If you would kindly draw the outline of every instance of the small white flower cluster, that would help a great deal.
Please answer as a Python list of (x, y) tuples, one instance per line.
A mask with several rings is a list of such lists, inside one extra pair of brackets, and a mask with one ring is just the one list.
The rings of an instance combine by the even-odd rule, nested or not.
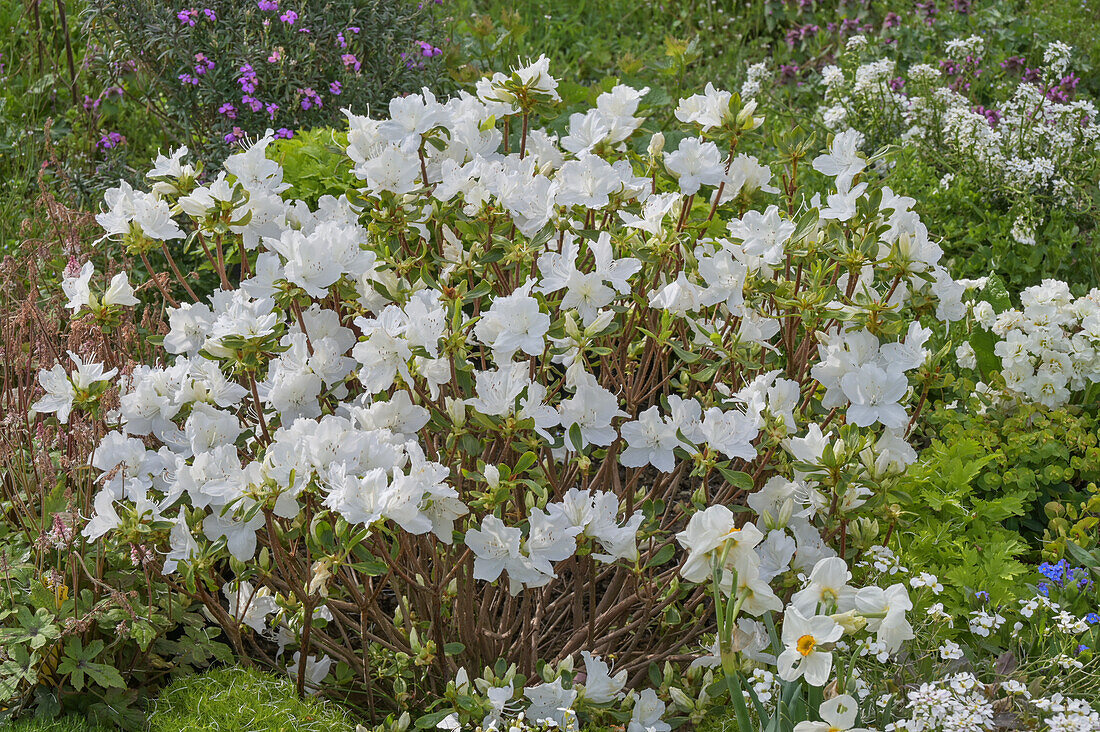
[[(1090, 167), (1100, 151), (1100, 122), (1094, 102), (1082, 98), (1062, 102), (1044, 93), (1048, 86), (1056, 86), (1068, 70), (1071, 48), (1057, 41), (1048, 47), (1044, 60), (1046, 75), (1042, 87), (1030, 81), (1020, 81), (994, 111), (984, 115), (965, 94), (949, 87), (949, 80), (940, 70), (926, 64), (914, 65), (898, 74), (894, 60), (884, 57), (861, 63), (854, 58), (868, 53), (862, 45), (841, 59), (841, 66), (829, 66), (821, 71), (826, 103), (818, 111), (827, 127), (838, 131), (853, 127), (881, 139), (901, 139), (919, 145), (946, 145), (950, 153), (965, 161), (970, 173), (981, 175), (992, 190), (1018, 190), (1051, 196), (1061, 204), (1079, 206), (1081, 179), (1079, 170)], [(982, 56), (984, 41), (979, 36), (947, 42), (947, 56), (960, 62)], [(1029, 240), (1028, 229), (1019, 227), (1019, 240)]]
[(885, 725), (884, 732), (984, 732), (995, 728), (994, 721), (997, 712), (1018, 707), (1027, 719), (1038, 717), (1037, 726), (1028, 725), (1028, 729), (1041, 729), (1047, 732), (1093, 732), (1100, 728), (1100, 715), (1088, 701), (1055, 693), (1048, 697), (1033, 697), (1024, 684), (1013, 679), (994, 685), (982, 684), (972, 673), (958, 673), (937, 681), (923, 684), (917, 689), (907, 693), (909, 717)]
[(996, 315), (987, 302), (976, 303), (972, 310), (976, 323), (1000, 337), (993, 350), (1001, 361), (1002, 374), (1008, 390), (1052, 408), (1067, 403), (1074, 395), (1100, 380), (1100, 290), (1095, 289), (1083, 297), (1074, 298), (1065, 282), (1048, 279), (1021, 292), (1021, 310), (1011, 309)]
[(903, 719), (885, 725), (886, 732), (982, 732), (992, 728), (994, 710), (992, 702), (985, 694), (984, 687), (975, 676), (969, 673), (959, 673), (936, 682), (922, 684), (918, 689), (907, 693), (908, 703), (906, 708), (911, 711), (909, 719)]

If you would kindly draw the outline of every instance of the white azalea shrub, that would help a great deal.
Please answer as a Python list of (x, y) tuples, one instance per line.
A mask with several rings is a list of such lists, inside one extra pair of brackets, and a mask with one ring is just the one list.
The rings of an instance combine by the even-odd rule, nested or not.
[[(907, 589), (899, 577), (850, 566), (860, 556), (888, 566), (885, 491), (917, 456), (906, 440), (933, 377), (932, 324), (963, 317), (962, 290), (939, 265), (940, 251), (906, 199), (861, 179), (868, 161), (849, 132), (800, 167), (801, 149), (770, 166), (736, 151), (738, 141), (761, 124), (753, 105), (712, 87), (680, 105), (681, 130), (642, 130), (641, 91), (620, 85), (571, 118), (564, 137), (539, 127), (539, 111), (557, 100), (544, 59), (444, 102), (426, 92), (392, 101), (388, 119), (349, 115), (348, 152), (362, 188), (312, 208), (283, 198), (282, 170), (264, 155), (270, 135), (226, 161), (223, 171), (201, 184), (182, 151), (157, 161), (150, 190), (114, 189), (99, 220), (135, 254), (164, 253), (175, 278), (182, 277), (170, 255), (181, 239), (205, 252), (222, 286), (209, 297), (173, 299), (184, 284), (159, 275), (169, 317), (160, 359), (115, 373), (77, 362), (44, 372), (38, 410), (64, 420), (95, 412), (108, 379), (121, 391), (93, 461), (102, 483), (84, 537), (159, 550), (162, 572), (204, 605), (241, 654), (288, 669), (303, 687), (328, 686), (373, 710), (423, 709), (442, 695), (451, 701), (446, 724), (491, 726), (519, 713), (568, 727), (608, 714), (633, 732), (669, 730), (670, 698), (644, 686), (671, 667), (695, 662), (694, 711), (728, 687), (753, 719), (800, 708), (803, 720), (856, 719), (820, 691), (850, 694), (866, 653), (889, 659), (912, 637)], [(84, 272), (65, 283), (75, 307), (92, 302)], [(91, 305), (107, 310), (131, 305), (118, 295)]]

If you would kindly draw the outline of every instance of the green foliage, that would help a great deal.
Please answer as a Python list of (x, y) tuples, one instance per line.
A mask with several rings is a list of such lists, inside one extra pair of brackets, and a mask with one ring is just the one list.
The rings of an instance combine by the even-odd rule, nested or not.
[(292, 186), (283, 193), (284, 198), (306, 201), (312, 208), (316, 207), (318, 199), (324, 195), (339, 196), (359, 182), (351, 172), (351, 161), (344, 152), (347, 145), (347, 133), (329, 128), (318, 128), (301, 132), (290, 140), (278, 140), (268, 148), (268, 157), (282, 164), (285, 182)]
[(340, 121), (343, 106), (359, 110), (387, 103), (394, 95), (435, 84), (441, 65), (436, 57), (427, 55), (418, 43), (436, 41), (429, 5), (403, 0), (377, 0), (368, 4), (345, 0), (329, 0), (320, 6), (284, 0), (265, 9), (255, 3), (220, 0), (196, 7), (187, 2), (150, 2), (146, 0), (90, 0), (86, 25), (99, 50), (91, 65), (104, 88), (121, 87), (188, 147), (206, 161), (223, 155), (226, 142), (263, 134), (265, 128), (292, 130)]
[(355, 726), (348, 714), (333, 704), (315, 699), (298, 699), (291, 678), (268, 675), (252, 669), (225, 668), (178, 680), (164, 690), (153, 706), (149, 718), (149, 732), (216, 732), (239, 729), (293, 732), (351, 731)]
[[(1061, 514), (1081, 518), (1085, 509), (1071, 508), (1087, 498), (1090, 485), (1100, 480), (1100, 455), (1096, 415), (1071, 407), (1051, 411), (1039, 405), (1022, 405), (980, 413), (940, 403), (926, 417), (925, 431), (932, 438), (918, 465), (903, 478), (896, 499), (902, 516), (896, 531), (896, 544), (903, 563), (915, 572), (928, 571), (944, 579), (954, 608), (967, 607), (973, 592), (986, 591), (994, 605), (1030, 595), (1022, 579), (1031, 572), (1026, 564), (1039, 558), (1045, 532), (1056, 538), (1047, 525), (1052, 503), (1061, 506)], [(1063, 534), (1070, 532), (1070, 522), (1057, 523)]]
[(995, 458), (977, 440), (962, 438), (935, 442), (899, 483), (898, 493), (902, 519), (895, 533), (898, 555), (913, 572), (928, 571), (943, 579), (952, 604), (948, 609), (968, 606), (970, 596), (979, 590), (988, 592), (993, 603), (1000, 604), (1018, 596), (1020, 588), (1015, 580), (1028, 571), (1018, 558), (1027, 551), (1027, 545), (1016, 532), (1005, 527), (1005, 522), (1026, 513), (1026, 491), (1004, 491), (998, 496), (986, 496), (975, 483)]
[(0, 521), (0, 567), (4, 568), (4, 592), (0, 592), (0, 721), (31, 714), (55, 716), (60, 712), (74, 713), (121, 729), (139, 728), (144, 718), (136, 706), (140, 699), (139, 689), (155, 689), (166, 674), (205, 668), (214, 661), (230, 662), (229, 650), (194, 606), (175, 595), (164, 582), (134, 566), (129, 546), (113, 548), (99, 543), (89, 545), (72, 538), (64, 490), (60, 489), (41, 498), (44, 515), (57, 517), (47, 532), (36, 532), (32, 523), (25, 531)]
[(7, 729), (11, 732), (106, 732), (106, 728), (95, 725), (84, 718), (76, 715), (72, 715), (53, 719), (40, 719), (36, 718), (21, 720), (13, 723)]

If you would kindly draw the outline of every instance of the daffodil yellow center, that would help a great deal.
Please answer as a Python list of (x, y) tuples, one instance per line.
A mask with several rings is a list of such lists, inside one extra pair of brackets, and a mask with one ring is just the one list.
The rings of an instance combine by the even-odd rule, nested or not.
[(816, 639), (811, 635), (803, 635), (798, 640), (796, 646), (799, 653), (804, 657), (808, 656), (813, 652), (816, 645)]

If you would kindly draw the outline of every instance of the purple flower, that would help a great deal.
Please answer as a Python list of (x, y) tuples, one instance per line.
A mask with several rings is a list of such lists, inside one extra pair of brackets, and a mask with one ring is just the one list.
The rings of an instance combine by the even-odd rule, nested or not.
[(430, 58), (442, 54), (442, 50), (429, 43), (421, 41), (417, 41), (417, 43), (420, 48), (422, 56)]
[(300, 89), (300, 92), (303, 96), (300, 103), (302, 110), (308, 110), (315, 106), (319, 108), (323, 106), (321, 97), (311, 88)]
[(102, 136), (96, 145), (102, 149), (111, 149), (120, 146), (126, 142), (126, 138), (118, 132), (111, 132)]
[(280, 108), (278, 104), (272, 103), (268, 103), (265, 108), (268, 114), (270, 119), (273, 119), (274, 115)]
[(196, 9), (192, 8), (193, 9), (183, 10), (178, 12), (176, 17), (182, 25), (187, 25), (192, 27), (196, 25), (198, 12)]
[(191, 74), (184, 73), (179, 75), (178, 78), (183, 85), (199, 85), (199, 79)]
[(1010, 56), (1004, 60), (999, 64), (1002, 69), (1009, 72), (1020, 72), (1025, 68), (1026, 60), (1023, 56)]
[(1000, 111), (993, 109), (989, 109), (979, 105), (973, 108), (974, 112), (983, 116), (991, 128), (997, 127), (1003, 115)]
[(356, 26), (352, 26), (354, 27), (350, 27), (346, 30), (354, 34), (359, 34), (361, 29)]
[(361, 65), (355, 55), (351, 54), (344, 54), (340, 56), (345, 68), (351, 68), (356, 72), (360, 72)]
[(241, 103), (246, 106), (247, 106), (254, 112), (258, 112), (263, 109), (263, 103), (259, 100), (247, 94), (242, 96)]
[(265, 12), (272, 12), (278, 10), (278, 0), (258, 0), (257, 5), (258, 9)]
[(267, 59), (268, 63), (276, 63), (281, 60), (282, 56), (281, 50), (277, 48), (278, 49), (274, 49)]
[(336, 44), (341, 48), (347, 48), (347, 42), (342, 32), (338, 32), (336, 39)]
[(929, 0), (926, 2), (916, 2), (916, 10), (924, 15), (926, 24), (930, 26), (934, 24), (938, 10), (936, 7), (934, 0)]
[(884, 19), (883, 28), (888, 29), (900, 26), (901, 22), (900, 16), (894, 12), (888, 12)]
[(217, 18), (215, 13), (212, 9), (204, 8), (202, 12), (208, 20), (212, 22), (216, 22)]
[(287, 128), (283, 127), (278, 129), (274, 134), (273, 138), (277, 139), (281, 138), (285, 139), (289, 139), (294, 137), (294, 132)]
[(237, 115), (237, 111), (234, 105), (230, 102), (226, 102), (219, 107), (218, 112), (225, 115), (228, 119), (236, 119)]
[(905, 83), (905, 79), (900, 76), (895, 77), (888, 82), (889, 87), (894, 91), (900, 91), (903, 87)]
[(278, 17), (284, 23), (288, 25), (293, 25), (299, 17), (297, 13), (291, 9), (287, 11)]
[(230, 133), (227, 133), (224, 137), (225, 142), (231, 144), (245, 137), (244, 131), (239, 127), (234, 126)]
[(258, 86), (258, 78), (250, 64), (246, 64), (239, 68), (240, 75), (238, 82), (245, 94), (251, 94), (255, 92)]
[(215, 63), (210, 59), (201, 53), (195, 54), (195, 74), (202, 75), (215, 68)]
[(329, 88), (330, 92), (334, 95), (340, 95), (342, 92), (342, 83), (338, 81), (334, 81), (329, 84)]

